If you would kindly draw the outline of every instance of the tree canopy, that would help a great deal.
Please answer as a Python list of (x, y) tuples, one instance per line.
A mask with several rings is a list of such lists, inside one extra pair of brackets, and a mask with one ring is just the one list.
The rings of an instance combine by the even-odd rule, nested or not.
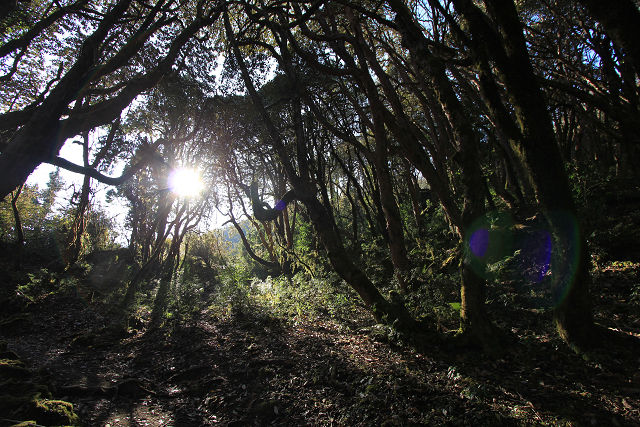
[[(426, 285), (419, 273), (427, 261), (417, 254), (426, 246), (438, 248), (438, 238), (432, 232), (437, 217), (454, 260), (459, 260), (460, 338), (490, 351), (501, 347), (506, 334), (495, 325), (485, 303), (490, 265), (518, 250), (529, 271), (518, 279), (548, 286), (557, 333), (576, 349), (590, 348), (604, 332), (594, 323), (591, 294), (590, 209), (596, 209), (589, 188), (604, 183), (637, 192), (640, 57), (636, 44), (640, 11), (633, 0), (619, 0), (616, 7), (604, 8), (598, 1), (557, 1), (467, 0), (295, 2), (124, 0), (113, 2), (82, 0), (19, 2), (1, 13), (0, 196), (5, 197), (2, 238), (22, 246), (43, 206), (33, 207), (38, 192), (24, 182), (37, 166), (46, 162), (85, 176), (84, 186), (72, 199), (70, 224), (62, 228), (65, 265), (70, 266), (89, 251), (84, 243), (93, 181), (115, 186), (110, 194), (127, 202), (128, 249), (136, 264), (120, 307), (131, 308), (141, 283), (153, 276), (161, 277), (153, 315), (157, 322), (166, 310), (166, 296), (190, 237), (215, 212), (229, 218), (250, 258), (274, 274), (311, 273), (319, 261), (350, 286), (377, 320), (407, 331), (436, 332), (436, 324), (418, 320), (404, 302)], [(169, 185), (169, 174), (178, 167), (198, 169), (205, 190), (193, 198), (180, 197)], [(374, 241), (380, 244), (392, 276), (379, 277), (363, 262)], [(62, 146), (74, 141), (83, 148), (83, 164), (75, 164), (59, 155)], [(108, 175), (124, 163), (122, 176)]]

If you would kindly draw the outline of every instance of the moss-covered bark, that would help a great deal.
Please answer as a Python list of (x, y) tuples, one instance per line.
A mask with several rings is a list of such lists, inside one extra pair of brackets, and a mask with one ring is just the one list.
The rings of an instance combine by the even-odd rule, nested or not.
[(484, 203), (483, 175), (481, 170), (478, 147), (479, 143), (463, 106), (457, 96), (447, 75), (444, 63), (430, 52), (419, 27), (404, 4), (399, 1), (389, 1), (390, 5), (396, 14), (396, 21), (403, 38), (403, 44), (408, 48), (415, 66), (422, 78), (430, 84), (436, 96), (437, 100), (453, 131), (454, 144), (458, 150), (457, 157), (462, 176), (464, 204), (462, 213), (461, 224), (458, 224), (463, 241), (463, 249), (464, 253), (462, 267), (461, 298), (461, 333), (471, 336), (476, 343), (489, 347), (494, 346), (496, 330), (489, 319), (484, 302), (484, 293), (485, 281), (471, 267), (473, 255), (470, 250), (468, 233), (473, 222), (482, 218), (485, 212)]
[[(498, 73), (506, 88), (506, 94), (512, 106), (516, 121), (509, 124), (508, 119), (503, 117), (503, 127), (510, 130), (510, 143), (514, 153), (526, 171), (540, 206), (548, 220), (557, 241), (565, 240), (562, 235), (567, 232), (566, 225), (556, 219), (569, 215), (577, 219), (577, 212), (545, 100), (532, 67), (519, 17), (512, 0), (486, 0), (488, 17), (471, 0), (454, 0), (455, 9), (463, 16), (471, 33), (471, 45), (482, 73), (485, 87), (491, 86), (492, 77), (486, 67), (490, 59), (496, 64)], [(574, 275), (570, 278), (562, 272), (562, 263), (569, 264), (571, 259), (557, 260), (554, 274), (555, 287), (561, 287), (564, 297), (555, 310), (555, 321), (559, 335), (576, 348), (590, 345), (593, 323), (589, 293), (589, 265), (584, 234), (578, 226), (578, 232), (571, 241), (574, 246), (571, 251), (579, 251)], [(490, 106), (494, 112), (498, 110), (494, 101)], [(555, 254), (561, 254), (563, 249), (555, 249)], [(496, 22), (494, 27), (489, 22)]]

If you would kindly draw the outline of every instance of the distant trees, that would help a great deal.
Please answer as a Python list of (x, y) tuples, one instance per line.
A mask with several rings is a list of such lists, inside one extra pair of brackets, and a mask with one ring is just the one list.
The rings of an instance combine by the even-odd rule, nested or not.
[[(59, 196), (64, 185), (58, 170), (50, 175), (48, 185), (41, 189), (36, 186), (26, 184), (21, 186), (0, 204), (0, 241), (5, 250), (10, 251), (6, 254), (8, 259), (14, 259), (17, 267), (23, 261), (30, 265), (41, 262), (55, 269), (64, 267), (66, 260), (65, 243), (68, 237), (73, 234), (75, 208), (66, 206)], [(113, 236), (109, 234), (109, 220), (99, 208), (87, 202), (82, 217), (83, 234), (77, 244), (87, 251), (103, 248)]]

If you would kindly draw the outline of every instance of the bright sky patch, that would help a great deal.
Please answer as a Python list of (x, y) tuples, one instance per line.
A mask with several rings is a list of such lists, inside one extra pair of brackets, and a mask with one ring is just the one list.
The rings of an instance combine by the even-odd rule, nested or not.
[(202, 191), (205, 188), (200, 175), (197, 170), (189, 168), (179, 168), (172, 171), (169, 176), (169, 187), (176, 195), (183, 197), (197, 197)]

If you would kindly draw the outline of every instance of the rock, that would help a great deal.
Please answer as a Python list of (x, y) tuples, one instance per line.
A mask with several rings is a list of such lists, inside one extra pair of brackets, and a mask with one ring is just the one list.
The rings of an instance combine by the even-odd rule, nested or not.
[(18, 360), (19, 358), (19, 356), (15, 353), (12, 351), (6, 351), (6, 349), (4, 350), (0, 350), (0, 359)]
[(12, 359), (0, 359), (0, 378), (27, 378), (32, 376), (32, 372), (25, 368), (25, 365), (23, 361)]
[(27, 418), (36, 418), (38, 424), (49, 425), (79, 425), (79, 419), (73, 410), (73, 404), (62, 400), (37, 399), (33, 403), (35, 404), (30, 411)]

